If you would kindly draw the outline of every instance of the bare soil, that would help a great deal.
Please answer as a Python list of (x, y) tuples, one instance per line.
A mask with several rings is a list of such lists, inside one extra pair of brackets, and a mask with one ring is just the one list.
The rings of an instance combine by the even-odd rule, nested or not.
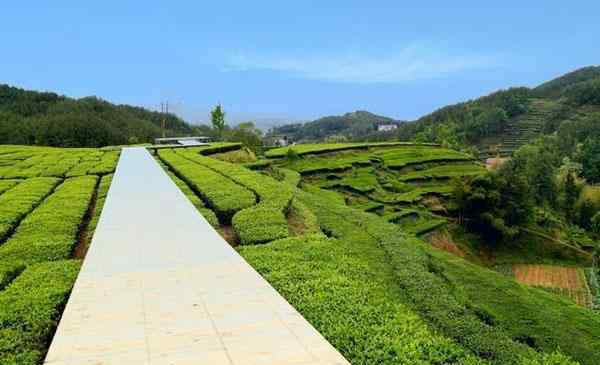
[(591, 304), (591, 294), (581, 268), (575, 267), (566, 267), (547, 265), (515, 264), (513, 267), (514, 278), (519, 282), (527, 285), (554, 289), (558, 292), (571, 298), (578, 304), (585, 306)]

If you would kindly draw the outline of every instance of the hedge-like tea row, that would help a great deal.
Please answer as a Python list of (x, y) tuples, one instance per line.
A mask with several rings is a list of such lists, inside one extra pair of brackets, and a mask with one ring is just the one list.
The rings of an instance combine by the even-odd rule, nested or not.
[(318, 154), (348, 150), (389, 147), (398, 146), (437, 146), (437, 144), (433, 144), (427, 143), (419, 144), (411, 142), (377, 142), (373, 143), (339, 143), (327, 144), (323, 143), (319, 144), (302, 144), (272, 149), (266, 152), (265, 156), (270, 158), (285, 157), (290, 150), (293, 150), (297, 155)]
[(249, 244), (255, 244), (268, 242), (277, 239), (288, 237), (289, 233), (285, 214), (279, 209), (259, 204), (254, 207), (245, 209), (235, 214), (232, 221), (233, 228), (238, 236), (242, 245)]
[(63, 149), (44, 147), (30, 147), (26, 146), (14, 147), (8, 147), (0, 146), (0, 178), (62, 177), (80, 176), (88, 174), (107, 174), (113, 172), (120, 152), (116, 151), (103, 151), (95, 149)]
[(254, 193), (221, 174), (201, 165), (195, 163), (173, 152), (173, 150), (159, 150), (158, 155), (170, 168), (206, 200), (219, 216), (227, 220), (233, 216), (236, 212), (254, 205), (257, 202)]
[[(392, 267), (397, 289), (406, 303), (432, 326), (443, 334), (453, 339), (465, 348), (495, 364), (574, 364), (563, 356), (551, 354), (559, 350), (584, 364), (596, 364), (600, 362), (600, 354), (595, 349), (600, 333), (600, 318), (588, 310), (546, 292), (525, 287), (495, 272), (469, 263), (463, 259), (432, 248), (418, 239), (406, 236), (394, 225), (385, 222), (382, 218), (344, 206), (313, 189), (313, 194), (299, 192), (296, 196), (316, 214), (323, 229), (347, 245), (357, 241), (374, 242), (383, 249)], [(524, 343), (530, 341), (535, 344), (535, 348), (547, 353), (540, 354)]]
[(87, 172), (89, 174), (106, 175), (114, 172), (117, 163), (120, 155), (120, 151), (108, 151), (104, 152), (99, 162)]
[(7, 234), (11, 231), (20, 220), (40, 203), (54, 188), (61, 181), (53, 178), (34, 178), (23, 181), (13, 188), (0, 195), (0, 242), (4, 239)]
[(354, 151), (352, 152), (343, 152), (338, 154), (334, 157), (310, 156), (303, 158), (290, 161), (286, 161), (286, 167), (293, 170), (297, 171), (303, 175), (332, 172), (340, 172), (352, 169), (355, 166), (367, 166), (371, 165), (371, 157), (369, 152), (365, 151)]
[(10, 180), (6, 179), (8, 180), (0, 180), (0, 194), (1, 194), (10, 189), (19, 183), (22, 180)]
[(238, 248), (241, 255), (280, 293), (351, 363), (356, 365), (437, 364), (489, 365), (486, 361), (477, 358), (454, 342), (430, 329), (403, 301), (401, 294), (395, 287), (394, 277), (384, 253), (364, 232), (350, 240), (337, 240), (318, 235), (301, 236), (275, 241), (265, 245), (246, 246)]
[(0, 262), (0, 290), (2, 290), (10, 283), (25, 269), (25, 265), (21, 262), (11, 261), (7, 261), (5, 262)]
[(91, 241), (99, 220), (111, 183), (113, 178), (113, 174), (102, 176), (97, 188), (96, 194), (96, 198), (95, 207), (91, 218), (87, 226), (85, 234), (85, 243), (89, 245)]
[(161, 164), (169, 176), (172, 180), (200, 213), (214, 228), (219, 228), (220, 224), (217, 217), (215, 213), (204, 205), (204, 203), (185, 182), (178, 177), (163, 164), (165, 163), (161, 163)]
[(258, 173), (241, 166), (180, 150), (178, 153), (197, 164), (208, 168), (229, 178), (237, 183), (246, 187), (259, 196), (259, 204), (235, 214), (232, 220), (232, 225), (240, 240), (240, 244), (253, 244), (266, 242), (287, 237), (289, 234), (285, 215), (293, 196), (293, 188), (287, 184), (281, 183), (266, 175)]
[(0, 261), (6, 262), (11, 261), (28, 264), (46, 261), (68, 259), (76, 242), (81, 222), (88, 208), (97, 180), (97, 176), (85, 176), (65, 180), (47, 199), (25, 218), (21, 222), (13, 235), (0, 248)]
[(57, 261), (29, 266), (16, 280), (0, 293), (0, 365), (35, 365), (41, 363), (47, 347), (60, 316), (60, 311), (66, 302), (70, 291), (78, 272), (80, 263), (76, 261)]
[(475, 163), (456, 163), (452, 164), (448, 164), (429, 168), (424, 170), (408, 172), (403, 174), (398, 177), (398, 181), (413, 181), (418, 180), (441, 179), (446, 179), (454, 177), (458, 177), (483, 174), (486, 171), (484, 167)]
[(422, 146), (416, 146), (418, 147), (404, 148), (399, 148), (377, 151), (372, 155), (382, 160), (386, 166), (392, 169), (400, 169), (406, 166), (430, 162), (464, 161), (474, 160), (471, 156), (457, 151), (447, 149)]

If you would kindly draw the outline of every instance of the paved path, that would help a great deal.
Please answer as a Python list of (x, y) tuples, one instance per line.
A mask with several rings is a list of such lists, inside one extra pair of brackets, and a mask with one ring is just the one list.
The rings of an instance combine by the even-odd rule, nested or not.
[(278, 365), (349, 364), (346, 360), (256, 272), (218, 235), (143, 148), (129, 148), (123, 150), (97, 230), (45, 361), (46, 365), (129, 365), (146, 364), (198, 365), (243, 364)]

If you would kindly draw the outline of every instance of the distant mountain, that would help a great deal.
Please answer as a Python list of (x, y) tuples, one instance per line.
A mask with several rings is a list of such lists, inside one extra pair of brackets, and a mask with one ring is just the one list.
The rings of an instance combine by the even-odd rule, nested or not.
[(310, 122), (290, 124), (272, 128), (268, 134), (271, 135), (285, 135), (291, 140), (300, 142), (313, 141), (321, 141), (332, 138), (343, 139), (357, 139), (377, 132), (378, 126), (383, 125), (394, 125), (398, 126), (404, 121), (395, 120), (391, 118), (374, 114), (367, 111), (355, 111), (339, 116), (326, 116)]
[(194, 131), (191, 126), (173, 114), (167, 115), (142, 108), (126, 105), (116, 105), (95, 97), (75, 99), (49, 92), (30, 91), (6, 85), (0, 85), (0, 144), (29, 144), (70, 147), (91, 147), (149, 142), (154, 138), (162, 135), (161, 120), (166, 119), (166, 135), (180, 135), (190, 134)]

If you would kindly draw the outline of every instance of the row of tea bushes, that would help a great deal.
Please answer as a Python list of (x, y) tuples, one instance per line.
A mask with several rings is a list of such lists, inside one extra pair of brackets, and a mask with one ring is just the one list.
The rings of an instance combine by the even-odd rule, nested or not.
[(98, 179), (95, 175), (66, 179), (46, 200), (21, 221), (15, 232), (0, 248), (0, 262), (22, 262), (26, 265), (39, 262), (65, 259), (69, 258), (76, 242), (81, 223), (90, 203)]
[(14, 187), (0, 195), (0, 242), (14, 229), (21, 219), (34, 209), (37, 205), (49, 195), (61, 180), (54, 178), (33, 178), (25, 180)]
[(410, 165), (421, 164), (429, 162), (469, 161), (474, 158), (464, 153), (448, 149), (423, 146), (414, 146), (409, 148), (397, 148), (381, 150), (373, 153), (373, 157), (382, 160), (385, 166), (392, 169), (400, 169)]
[(170, 171), (166, 165), (159, 160), (159, 162), (163, 168), (167, 173), (171, 179), (177, 186), (185, 196), (189, 199), (192, 204), (208, 222), (212, 226), (215, 228), (219, 228), (220, 224), (218, 219), (215, 213), (210, 209), (206, 207), (204, 203), (184, 181), (171, 171)]
[(322, 194), (318, 189), (312, 188), (310, 193), (299, 192), (296, 196), (316, 214), (322, 229), (346, 244), (353, 242), (373, 242), (382, 249), (391, 266), (396, 287), (400, 292), (403, 302), (407, 304), (437, 331), (460, 344), (463, 348), (495, 364), (574, 364), (571, 360), (554, 352), (561, 351), (584, 364), (596, 364), (600, 359), (600, 353), (594, 350), (600, 331), (600, 319), (590, 311), (546, 292), (525, 287), (497, 273), (470, 263), (463, 259), (432, 248), (420, 240), (406, 235), (396, 226), (375, 215), (370, 214), (339, 204), (327, 194)]
[(279, 182), (269, 176), (253, 171), (241, 166), (199, 155), (189, 151), (179, 150), (178, 154), (196, 164), (210, 169), (217, 173), (230, 179), (236, 183), (247, 188), (255, 193), (259, 199), (259, 203), (252, 207), (240, 211), (233, 216), (232, 223), (234, 229), (239, 238), (241, 244), (252, 244), (263, 243), (278, 239), (287, 237), (289, 233), (287, 223), (286, 214), (293, 196), (293, 188), (287, 184)]
[(29, 266), (6, 289), (0, 292), (0, 364), (7, 365), (34, 365), (41, 364), (46, 351), (46, 347), (60, 316), (60, 312), (66, 302), (79, 269), (79, 261), (70, 260), (41, 263)]
[(243, 209), (253, 206), (256, 202), (256, 198), (253, 192), (234, 182), (232, 180), (213, 170), (193, 162), (169, 149), (158, 150), (158, 155), (165, 164), (180, 177), (200, 195), (216, 213), (220, 217), (224, 220), (228, 220), (237, 212)]
[[(0, 364), (15, 365), (32, 365), (41, 363), (62, 310), (77, 274), (80, 262), (70, 260), (78, 243), (86, 243), (86, 236), (91, 237), (110, 184), (111, 175), (105, 175), (114, 171), (119, 154), (119, 150), (103, 151), (91, 149), (63, 149), (40, 147), (12, 146), (0, 146), (0, 186), (10, 185), (7, 175), (26, 177), (0, 194), (0, 227), (5, 232), (0, 247)], [(92, 214), (89, 224), (86, 219), (88, 212)], [(96, 189), (96, 204), (91, 204)], [(96, 175), (104, 175), (98, 184), (100, 178)], [(51, 177), (34, 177), (30, 176), (55, 176)], [(79, 177), (65, 178), (74, 175)]]
[(373, 143), (334, 143), (328, 144), (324, 143), (314, 144), (302, 144), (272, 149), (266, 152), (265, 157), (274, 158), (284, 157), (292, 151), (293, 154), (300, 156), (312, 154), (319, 154), (351, 150), (364, 150), (372, 148), (379, 148), (401, 146), (438, 146), (435, 144), (419, 144), (411, 142), (377, 142)]
[(0, 180), (0, 195), (6, 191), (17, 185), (21, 180), (14, 179), (12, 180), (9, 179), (5, 180)]
[(71, 177), (92, 174), (103, 175), (113, 173), (120, 151), (103, 151), (95, 149), (61, 149), (45, 147), (27, 147), (23, 146), (16, 150), (13, 148), (0, 146), (0, 178), (6, 179), (13, 178), (52, 177)]

